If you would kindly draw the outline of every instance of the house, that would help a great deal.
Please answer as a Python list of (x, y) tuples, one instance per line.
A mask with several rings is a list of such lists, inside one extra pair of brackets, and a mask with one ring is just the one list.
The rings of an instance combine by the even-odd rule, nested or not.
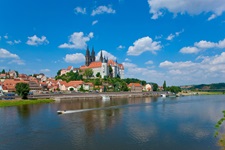
[(16, 84), (21, 82), (25, 83), (29, 83), (27, 81), (15, 79), (6, 79), (3, 83), (2, 87), (5, 92), (15, 92), (16, 90), (15, 85), (16, 87)]
[(35, 81), (30, 81), (28, 82), (30, 89), (30, 91), (35, 92), (35, 93), (41, 91), (42, 89), (42, 88), (39, 84), (37, 80)]
[(73, 68), (73, 66), (68, 66), (67, 69), (61, 69), (60, 74), (61, 75), (65, 74), (71, 71), (75, 73), (75, 72), (79, 72), (79, 68)]
[(131, 83), (128, 85), (128, 89), (129, 88), (131, 92), (142, 92), (142, 85), (139, 83)]
[(7, 77), (6, 74), (0, 74), (0, 79), (5, 79)]

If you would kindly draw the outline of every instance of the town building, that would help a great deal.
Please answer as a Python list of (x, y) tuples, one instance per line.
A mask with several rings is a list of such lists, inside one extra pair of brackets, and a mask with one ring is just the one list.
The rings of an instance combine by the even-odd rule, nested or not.
[[(115, 61), (111, 59), (105, 58), (102, 53), (102, 51), (101, 51), (99, 60), (97, 62), (96, 59), (94, 48), (92, 48), (91, 54), (89, 48), (87, 48), (85, 58), (85, 65), (81, 66), (80, 69), (80, 70), (84, 70), (83, 71), (89, 68), (93, 70), (93, 76), (96, 77), (97, 73), (101, 73), (100, 74), (103, 79), (105, 76), (120, 77), (122, 79), (124, 79), (124, 68), (123, 64), (120, 64)], [(112, 68), (112, 72), (110, 75), (110, 66)]]

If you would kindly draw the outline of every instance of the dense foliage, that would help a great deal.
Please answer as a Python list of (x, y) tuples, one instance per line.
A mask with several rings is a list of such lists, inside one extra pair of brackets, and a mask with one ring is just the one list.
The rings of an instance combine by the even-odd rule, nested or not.
[(132, 83), (140, 83), (142, 85), (146, 85), (147, 84), (146, 81), (137, 79), (135, 78), (127, 78), (122, 80), (125, 81), (127, 84)]
[(172, 87), (167, 87), (166, 90), (172, 92), (172, 93), (176, 93), (176, 94), (180, 92), (181, 92), (181, 88), (177, 86), (170, 86)]
[(21, 82), (19, 83), (17, 83), (15, 87), (16, 89), (16, 93), (20, 96), (22, 96), (22, 99), (27, 99), (28, 94), (30, 90), (29, 85), (29, 84)]
[(82, 80), (83, 78), (84, 77), (77, 72), (76, 72), (71, 71), (67, 73), (60, 76), (57, 75), (55, 78), (56, 80), (60, 79), (67, 82), (75, 80)]

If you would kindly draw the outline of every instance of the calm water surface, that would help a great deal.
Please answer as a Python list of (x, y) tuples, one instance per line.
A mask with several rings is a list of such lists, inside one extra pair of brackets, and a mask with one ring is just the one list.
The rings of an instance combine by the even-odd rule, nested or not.
[[(27, 150), (43, 150), (56, 149), (54, 150), (85, 149), (95, 150), (104, 149), (110, 150), (124, 149), (135, 150), (139, 149), (166, 150), (218, 150), (222, 148), (217, 145), (218, 138), (214, 138), (215, 124), (222, 116), (222, 110), (225, 110), (225, 96), (220, 95), (216, 96), (191, 96), (175, 98), (164, 98), (124, 99), (112, 100), (104, 102), (100, 100), (76, 101), (70, 101), (58, 103), (34, 105), (27, 105), (15, 107), (0, 108), (0, 150)], [(102, 108), (102, 109), (62, 115), (57, 115), (57, 110), (93, 109), (91, 108)], [(222, 126), (222, 132), (225, 132), (225, 127)], [(109, 107), (109, 109), (104, 108)]]

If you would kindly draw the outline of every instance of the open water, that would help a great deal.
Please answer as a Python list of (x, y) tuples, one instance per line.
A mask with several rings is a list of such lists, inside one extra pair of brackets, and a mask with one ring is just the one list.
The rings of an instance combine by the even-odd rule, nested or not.
[[(73, 101), (69, 101), (58, 103), (31, 105), (27, 105), (15, 107), (0, 108), (0, 150), (48, 150), (52, 149), (57, 150), (83, 149), (88, 150), (118, 150), (122, 149), (135, 150), (139, 149), (146, 150), (218, 150), (222, 148), (218, 145), (219, 138), (214, 138), (215, 126), (216, 122), (223, 116), (222, 111), (225, 110), (225, 95), (217, 95), (215, 96), (190, 96), (174, 98), (161, 98), (121, 99), (105, 101), (99, 100)], [(78, 110), (80, 109), (86, 109), (82, 112), (77, 112), (60, 115), (56, 114), (57, 110)], [(225, 125), (222, 125), (220, 132), (225, 134)]]

